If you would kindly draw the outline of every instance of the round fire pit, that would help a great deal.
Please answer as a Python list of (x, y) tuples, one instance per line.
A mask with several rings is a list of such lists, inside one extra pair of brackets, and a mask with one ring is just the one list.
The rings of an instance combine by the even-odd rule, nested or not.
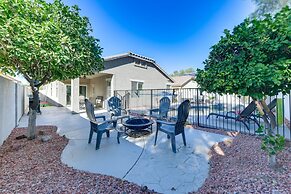
[(122, 124), (124, 125), (126, 129), (125, 130), (127, 134), (128, 135), (132, 137), (140, 137), (149, 134), (150, 132), (149, 130), (145, 130), (152, 126), (153, 122), (151, 120), (143, 118), (132, 118), (127, 120)]

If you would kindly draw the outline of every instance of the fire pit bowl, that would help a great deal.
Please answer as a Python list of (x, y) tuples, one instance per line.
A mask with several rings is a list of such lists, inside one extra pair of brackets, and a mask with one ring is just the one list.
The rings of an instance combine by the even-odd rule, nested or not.
[(125, 127), (131, 130), (140, 131), (138, 130), (143, 130), (150, 127), (153, 123), (151, 120), (143, 118), (132, 118), (130, 119), (125, 121), (123, 124)]

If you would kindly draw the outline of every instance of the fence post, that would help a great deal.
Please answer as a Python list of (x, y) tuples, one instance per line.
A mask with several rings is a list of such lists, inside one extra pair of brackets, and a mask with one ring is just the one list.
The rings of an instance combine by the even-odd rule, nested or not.
[(129, 105), (130, 95), (128, 91), (126, 89), (124, 93), (124, 97), (125, 101), (124, 99), (125, 104), (125, 108), (128, 109), (129, 109)]
[(199, 91), (198, 87), (196, 90), (197, 92), (196, 96), (197, 95), (196, 101), (197, 109), (197, 116), (198, 118), (197, 117), (198, 127), (200, 127), (200, 121), (199, 116), (200, 118), (199, 111), (199, 93), (198, 89)]
[(151, 109), (153, 109), (153, 90), (151, 88)]

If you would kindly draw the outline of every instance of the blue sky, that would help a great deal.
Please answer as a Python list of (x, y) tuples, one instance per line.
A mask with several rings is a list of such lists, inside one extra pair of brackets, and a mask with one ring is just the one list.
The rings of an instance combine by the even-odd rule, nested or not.
[(100, 44), (103, 49), (103, 56), (108, 56), (131, 51), (154, 59), (166, 72), (171, 73), (175, 70), (185, 69), (190, 67), (199, 68), (203, 68), (202, 62), (207, 58), (211, 46), (216, 43), (223, 34), (224, 29), (231, 29), (242, 21), (256, 9), (251, 0), (150, 0), (63, 0), (66, 5), (78, 5), (81, 9), (81, 15), (88, 17), (93, 27), (93, 35), (100, 40)]

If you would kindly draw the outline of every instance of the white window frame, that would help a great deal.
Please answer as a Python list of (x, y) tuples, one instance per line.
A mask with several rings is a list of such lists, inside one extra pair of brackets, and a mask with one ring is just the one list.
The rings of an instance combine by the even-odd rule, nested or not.
[[(130, 79), (131, 83), (131, 91), (136, 91), (143, 90), (143, 86), (144, 82), (143, 80), (138, 80)], [(132, 86), (133, 82), (136, 82), (137, 84), (136, 86), (137, 90), (133, 90)], [(140, 83), (142, 83), (142, 88), (140, 89), (138, 89), (138, 84)], [(132, 96), (133, 97), (134, 97), (133, 93)]]
[(140, 82), (144, 83), (144, 80), (131, 79), (130, 80), (132, 83), (133, 81), (136, 82)]

